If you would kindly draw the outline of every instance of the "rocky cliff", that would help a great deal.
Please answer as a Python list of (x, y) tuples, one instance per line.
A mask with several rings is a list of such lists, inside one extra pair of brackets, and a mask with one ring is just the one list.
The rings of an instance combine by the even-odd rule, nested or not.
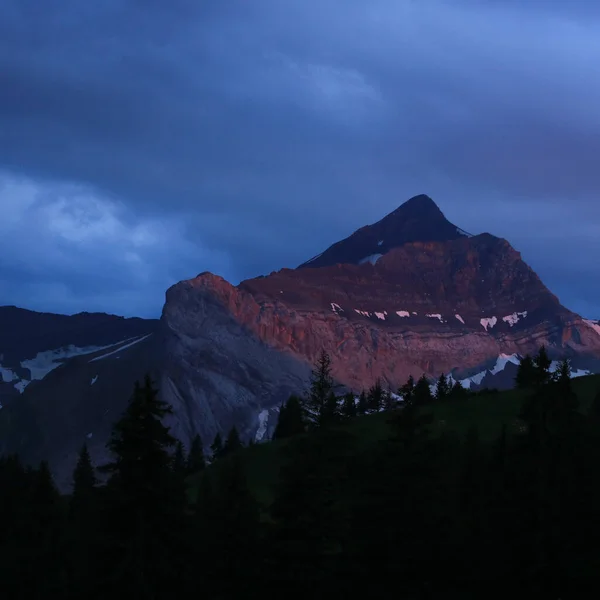
[(215, 275), (204, 273), (169, 289), (162, 319), (169, 356), (162, 374), (162, 395), (177, 406), (179, 431), (199, 428), (209, 435), (234, 423), (242, 424), (248, 434), (260, 427), (257, 415), (278, 405), (289, 392), (305, 388), (308, 370), (323, 347), (331, 355), (335, 379), (355, 391), (367, 387), (379, 377), (394, 390), (411, 375), (436, 377), (443, 372), (461, 380), (495, 366), (500, 355), (533, 353), (544, 343), (554, 357), (571, 356), (575, 368), (594, 369), (600, 364), (600, 328), (563, 307), (507, 241), (486, 233), (472, 236), (448, 222), (430, 197), (418, 195), (375, 224), (361, 229), (296, 269), (286, 269), (233, 286)]

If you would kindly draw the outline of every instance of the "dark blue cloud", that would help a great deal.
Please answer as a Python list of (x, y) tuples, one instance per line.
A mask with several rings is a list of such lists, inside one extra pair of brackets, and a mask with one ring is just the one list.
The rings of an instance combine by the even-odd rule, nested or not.
[(594, 160), (600, 154), (600, 84), (596, 74), (600, 53), (600, 11), (595, 2), (446, 0), (423, 2), (393, 0), (247, 1), (213, 2), (112, 0), (100, 3), (5, 0), (0, 7), (0, 210), (0, 301), (56, 310), (104, 309), (122, 313), (157, 314), (166, 285), (208, 268), (234, 281), (285, 266), (293, 266), (364, 224), (376, 220), (415, 193), (428, 192), (452, 220), (472, 232), (490, 231), (510, 240), (568, 306), (594, 316), (600, 314), (600, 285), (595, 257), (600, 250), (600, 204), (596, 199), (600, 176)]

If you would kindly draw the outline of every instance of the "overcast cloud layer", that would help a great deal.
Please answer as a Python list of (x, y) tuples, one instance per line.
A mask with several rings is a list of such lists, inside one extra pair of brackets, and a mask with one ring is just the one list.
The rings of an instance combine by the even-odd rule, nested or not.
[(600, 7), (596, 0), (367, 0), (142, 0), (47, 0), (3, 0), (0, 4), (0, 303), (58, 312), (102, 310), (127, 315), (158, 316), (168, 285), (210, 269), (233, 282), (299, 263), (363, 225), (377, 220), (417, 193), (429, 193), (453, 222), (474, 233), (488, 231), (508, 239), (567, 306), (587, 316), (600, 317), (600, 76)]

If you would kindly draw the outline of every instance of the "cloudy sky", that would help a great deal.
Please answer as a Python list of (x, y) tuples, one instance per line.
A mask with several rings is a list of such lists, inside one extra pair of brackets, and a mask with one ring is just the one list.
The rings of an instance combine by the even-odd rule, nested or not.
[(417, 193), (429, 193), (453, 222), (474, 233), (487, 231), (508, 238), (565, 304), (589, 317), (600, 317), (600, 8), (595, 0), (122, 0), (87, 2), (78, 0), (3, 0), (0, 4), (0, 303), (65, 313), (99, 310), (128, 315), (158, 316), (168, 285), (210, 269), (233, 282), (299, 263), (363, 225), (377, 220)]

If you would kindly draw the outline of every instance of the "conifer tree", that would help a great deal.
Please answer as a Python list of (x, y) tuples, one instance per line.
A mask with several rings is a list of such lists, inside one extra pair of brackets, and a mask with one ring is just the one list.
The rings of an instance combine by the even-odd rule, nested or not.
[(551, 379), (550, 369), (552, 362), (549, 357), (545, 346), (541, 346), (537, 355), (534, 361), (536, 378), (534, 382), (538, 385), (546, 385)]
[(377, 412), (381, 409), (383, 405), (384, 395), (383, 389), (381, 384), (381, 380), (378, 378), (373, 386), (370, 388), (368, 396), (368, 407), (370, 411)]
[(201, 471), (205, 468), (206, 464), (204, 453), (203, 444), (200, 435), (196, 434), (193, 439), (192, 442), (186, 465), (186, 469), (189, 474)]
[(552, 375), (552, 379), (557, 383), (563, 386), (568, 386), (570, 387), (572, 371), (571, 366), (569, 359), (566, 358), (559, 361), (558, 366), (556, 370)]
[(383, 404), (384, 410), (389, 411), (393, 409), (395, 405), (395, 402), (392, 393), (390, 389), (388, 389), (383, 391)]
[(412, 375), (410, 375), (406, 383), (400, 388), (398, 393), (402, 398), (405, 404), (409, 404), (413, 402), (414, 398), (415, 383), (414, 379)]
[(343, 402), (342, 411), (344, 415), (349, 418), (354, 418), (357, 414), (357, 409), (354, 394), (351, 392), (349, 392), (344, 395)]
[(549, 418), (555, 431), (559, 430), (566, 433), (573, 424), (577, 418), (577, 410), (579, 405), (577, 396), (573, 390), (571, 376), (571, 367), (568, 359), (563, 359), (560, 362), (556, 371), (552, 377), (554, 383), (551, 390), (548, 391), (549, 400), (551, 405)]
[(60, 495), (56, 487), (47, 461), (41, 461), (37, 470), (31, 471), (31, 495), (27, 499), (30, 505), (27, 512), (29, 521), (25, 530), (25, 542), (29, 547), (29, 559), (36, 567), (34, 580), (23, 582), (23, 591), (30, 589), (31, 597), (41, 597), (45, 593), (58, 594), (62, 586), (65, 566), (63, 559), (64, 553), (63, 542), (64, 521)]
[(325, 350), (322, 350), (313, 369), (311, 377), (311, 385), (305, 405), (306, 418), (309, 424), (315, 427), (321, 426), (323, 414), (327, 412), (326, 406), (333, 388), (334, 384), (331, 372), (331, 358)]
[(223, 447), (222, 456), (226, 456), (231, 454), (243, 447), (239, 434), (236, 427), (232, 426), (230, 430), (227, 438), (225, 443)]
[(448, 398), (450, 388), (449, 383), (444, 373), (442, 373), (438, 379), (436, 390), (435, 399), (438, 401), (442, 401)]
[(451, 387), (449, 391), (448, 397), (454, 400), (462, 400), (467, 398), (469, 392), (459, 381), (455, 381)]
[(78, 519), (80, 515), (86, 517), (95, 499), (96, 487), (98, 483), (87, 446), (85, 443), (80, 452), (73, 476), (73, 491), (70, 500), (69, 510), (71, 518)]
[(177, 440), (175, 446), (175, 452), (173, 458), (173, 470), (177, 473), (181, 474), (185, 474), (186, 470), (186, 463), (185, 450), (183, 444), (180, 440)]
[(273, 439), (281, 439), (304, 433), (305, 429), (304, 415), (301, 401), (298, 396), (292, 395), (285, 404), (281, 407), (276, 428), (273, 435)]
[(69, 586), (72, 597), (81, 597), (88, 591), (89, 583), (95, 576), (94, 569), (96, 565), (95, 555), (96, 547), (100, 533), (98, 528), (99, 502), (97, 485), (98, 483), (87, 446), (83, 444), (73, 475), (73, 490), (69, 505), (69, 530), (70, 538), (68, 546), (69, 576)]
[(321, 427), (328, 427), (334, 424), (339, 421), (340, 416), (340, 410), (338, 404), (338, 400), (335, 394), (332, 389), (329, 394), (322, 413), (321, 418)]
[(185, 567), (186, 543), (185, 490), (181, 483), (181, 476), (172, 470), (172, 454), (176, 441), (162, 420), (173, 411), (168, 404), (159, 399), (150, 377), (146, 376), (143, 387), (136, 382), (131, 400), (123, 416), (115, 425), (107, 446), (114, 460), (101, 469), (111, 475), (104, 494), (105, 517), (103, 523), (105, 535), (102, 560), (104, 578), (98, 582), (100, 595), (108, 596), (117, 593), (130, 597), (168, 597), (185, 583), (187, 574)]
[(210, 469), (203, 473), (196, 505), (196, 520), (198, 527), (198, 537), (202, 545), (200, 549), (205, 570), (204, 581), (208, 588), (205, 592), (206, 596), (212, 598), (232, 598), (239, 597), (243, 590), (252, 589), (259, 585), (261, 560), (260, 529), (260, 513), (259, 506), (247, 484), (242, 462), (239, 455), (233, 455), (231, 460), (225, 461), (218, 477), (210, 477)]
[(520, 361), (515, 379), (516, 386), (520, 389), (525, 389), (534, 385), (536, 377), (536, 367), (534, 361), (530, 355), (525, 355)]
[(423, 406), (431, 403), (433, 399), (429, 383), (425, 374), (423, 374), (419, 379), (416, 384), (414, 390), (414, 404), (417, 406)]
[(368, 409), (368, 399), (365, 390), (362, 390), (360, 395), (359, 398), (357, 409), (357, 413), (360, 415), (365, 415)]
[(215, 437), (213, 442), (210, 448), (211, 449), (212, 461), (214, 461), (221, 457), (223, 453), (223, 443), (221, 434), (218, 432)]

